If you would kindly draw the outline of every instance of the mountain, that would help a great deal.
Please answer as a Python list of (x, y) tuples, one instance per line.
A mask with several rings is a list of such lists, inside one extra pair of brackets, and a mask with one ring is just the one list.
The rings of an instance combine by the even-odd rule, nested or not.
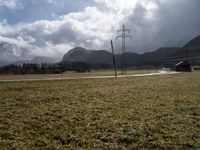
[(186, 44), (185, 44), (183, 48), (186, 49), (200, 49), (200, 35), (196, 37), (190, 41)]
[(97, 50), (99, 51), (92, 50), (88, 50), (84, 48), (80, 47), (77, 47), (71, 50), (66, 54), (64, 56), (62, 60), (62, 62), (85, 62), (91, 64), (103, 63), (107, 64), (111, 64), (112, 62), (112, 54), (109, 52), (105, 50)]
[(188, 58), (189, 62), (193, 64), (200, 64), (200, 35), (194, 38), (183, 46), (182, 48), (174, 53), (175, 56), (173, 56), (177, 58), (175, 59), (181, 59), (189, 57)]
[[(66, 54), (64, 56), (62, 62), (83, 62), (91, 64), (98, 64), (103, 63), (111, 65), (113, 64), (112, 55), (110, 52), (103, 50), (97, 50), (99, 51), (91, 50), (87, 50), (83, 48), (78, 47), (71, 50)], [(155, 51), (142, 54), (140, 54), (128, 52), (125, 54), (126, 58), (126, 64), (129, 65), (143, 65), (147, 63), (158, 61), (159, 61), (165, 58), (172, 57), (174, 53), (180, 50), (180, 48), (172, 47), (164, 47)], [(121, 54), (118, 54), (114, 57), (116, 57), (116, 61), (117, 65), (121, 65), (122, 59)]]
[[(90, 64), (107, 64), (112, 65), (113, 63), (112, 53), (109, 52), (105, 50), (89, 50), (79, 47), (78, 47), (71, 50), (66, 54), (64, 56), (62, 60), (62, 62), (84, 62)], [(174, 52), (178, 50), (180, 48), (175, 48), (169, 47), (171, 48), (161, 48), (153, 52), (149, 52), (144, 54), (140, 54), (128, 52), (125, 54), (126, 58), (126, 64), (129, 65), (141, 65), (146, 64), (147, 61), (159, 60), (167, 56), (171, 56)], [(118, 54), (114, 57), (116, 57), (116, 63), (119, 67), (121, 65), (122, 59), (121, 54)]]
[(89, 56), (92, 51), (88, 50), (87, 50), (84, 48), (81, 47), (77, 47), (71, 50), (66, 54), (64, 56), (62, 61), (65, 61), (66, 60), (70, 62), (75, 62), (80, 61), (82, 62), (86, 61), (87, 57), (89, 57)]
[[(179, 62), (180, 61), (185, 60), (187, 55), (188, 55), (189, 61), (192, 65), (195, 64), (200, 64), (200, 35), (199, 35), (187, 43), (181, 48), (177, 47), (163, 47), (151, 52), (148, 52), (143, 54), (139, 54), (130, 52), (126, 52), (125, 57), (126, 55), (126, 62), (127, 66), (140, 65), (146, 65), (147, 63), (151, 65), (157, 65), (168, 64), (173, 65)], [(65, 54), (62, 60), (62, 62), (84, 62), (90, 64), (102, 64), (113, 65), (112, 55), (113, 54), (105, 50), (90, 50), (80, 47), (76, 47)], [(26, 58), (28, 52), (27, 51), (26, 49), (18, 49), (17, 46), (6, 42), (0, 42), (0, 65), (3, 65), (11, 63), (9, 60), (12, 60), (12, 63), (20, 65), (24, 63), (35, 63), (39, 64), (44, 63), (53, 63), (57, 62), (52, 58), (46, 57), (36, 57), (31, 60), (25, 60), (19, 61), (21, 57), (22, 58)], [(121, 65), (122, 59), (121, 54), (116, 54), (116, 63), (119, 67)]]
[[(125, 54), (126, 58), (126, 62), (127, 66), (140, 65), (150, 64), (151, 65), (165, 65), (165, 64), (169, 65), (173, 65), (181, 61), (186, 59), (188, 55), (189, 61), (192, 65), (199, 64), (200, 64), (200, 36), (198, 36), (193, 39), (187, 43), (181, 48), (177, 47), (163, 47), (151, 52), (148, 52), (143, 54), (139, 54), (128, 52)], [(107, 64), (111, 65), (113, 64), (112, 59), (112, 55), (110, 52), (103, 50), (99, 50), (97, 51), (93, 50), (89, 50), (79, 47), (78, 47), (71, 50), (66, 54), (64, 56), (62, 62), (84, 62), (90, 64)], [(114, 57), (116, 57), (116, 63), (119, 67), (121, 65), (122, 59), (121, 54), (118, 54)]]
[(154, 63), (159, 64), (164, 63), (164, 60), (168, 60), (170, 59), (170, 60), (174, 58), (175, 57), (176, 57), (175, 53), (182, 50), (180, 49), (182, 48), (172, 47), (162, 47), (157, 50), (152, 52), (148, 52), (143, 54), (142, 57), (143, 60), (146, 60), (146, 62), (154, 64)]

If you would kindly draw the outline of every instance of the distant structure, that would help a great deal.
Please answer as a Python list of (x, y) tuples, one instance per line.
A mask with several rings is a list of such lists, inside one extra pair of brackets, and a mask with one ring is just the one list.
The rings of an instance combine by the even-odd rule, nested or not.
[(131, 38), (132, 36), (130, 34), (131, 30), (130, 29), (126, 29), (124, 24), (121, 30), (118, 30), (118, 37), (117, 35), (116, 39), (121, 38), (122, 38), (122, 66), (121, 70), (122, 74), (126, 74), (126, 38)]
[(189, 61), (182, 61), (180, 62), (175, 65), (176, 69), (176, 71), (179, 71), (184, 72), (182, 71), (187, 72), (191, 72), (192, 68), (191, 70), (191, 65), (187, 62)]
[(176, 67), (176, 71), (179, 71), (184, 72), (182, 71), (187, 72), (191, 72), (192, 70), (191, 66), (189, 62), (189, 51), (190, 50), (186, 49), (186, 53), (185, 60), (180, 62), (175, 65)]

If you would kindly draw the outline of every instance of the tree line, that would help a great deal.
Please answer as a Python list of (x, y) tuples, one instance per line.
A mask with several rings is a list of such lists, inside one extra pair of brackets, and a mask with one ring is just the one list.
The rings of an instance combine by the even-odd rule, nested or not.
[(83, 62), (62, 62), (58, 63), (49, 64), (45, 63), (40, 64), (32, 63), (25, 63), (21, 65), (11, 64), (0, 66), (0, 74), (58, 74), (62, 73), (66, 71), (85, 72), (90, 72), (92, 68), (93, 69), (105, 69), (111, 67), (107, 64), (90, 64)]

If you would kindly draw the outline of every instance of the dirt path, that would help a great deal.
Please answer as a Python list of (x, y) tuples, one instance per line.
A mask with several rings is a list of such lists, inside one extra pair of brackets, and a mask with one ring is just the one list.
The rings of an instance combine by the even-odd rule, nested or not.
[[(9, 80), (0, 80), (0, 82), (18, 82), (33, 81), (45, 81), (60, 80), (69, 80), (84, 79), (104, 79), (115, 78), (115, 76), (93, 76), (89, 77), (71, 77), (55, 78), (41, 78), (29, 79), (25, 79)], [(170, 75), (179, 73), (177, 72), (160, 72), (158, 73), (154, 73), (142, 74), (126, 75), (118, 75), (118, 78), (136, 77), (144, 77), (149, 76), (164, 75)]]

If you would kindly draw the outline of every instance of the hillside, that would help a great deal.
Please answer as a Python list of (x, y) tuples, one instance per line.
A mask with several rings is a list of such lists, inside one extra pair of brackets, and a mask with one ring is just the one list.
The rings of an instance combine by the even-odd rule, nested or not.
[(112, 63), (112, 54), (109, 52), (105, 50), (99, 50), (97, 51), (93, 50), (89, 50), (79, 47), (77, 47), (71, 50), (66, 54), (64, 56), (62, 60), (62, 62), (85, 62), (91, 64), (103, 63), (110, 64)]
[[(151, 65), (158, 64), (165, 64), (167, 63), (171, 65), (176, 63), (177, 62), (183, 60), (181, 59), (185, 59), (185, 52), (184, 50), (180, 48), (170, 47), (164, 47), (166, 48), (161, 48), (155, 51), (142, 54), (133, 53), (129, 52), (126, 53), (126, 62), (127, 66), (138, 65), (146, 65), (146, 63), (153, 64)], [(94, 50), (90, 51), (85, 49), (84, 50), (83, 52), (81, 47), (80, 50), (77, 48), (74, 49), (69, 51), (63, 58), (62, 62), (84, 62), (90, 64), (107, 64), (112, 65), (112, 55), (110, 52), (103, 50), (96, 51)], [(122, 54), (118, 54), (114, 57), (116, 57), (116, 63), (119, 67), (121, 64), (121, 60), (122, 62), (121, 55)]]
[(192, 39), (192, 40), (185, 44), (181, 50), (175, 52), (174, 54), (176, 57), (177, 58), (181, 58), (186, 57), (186, 56), (188, 52), (189, 61), (194, 64), (200, 64), (200, 35), (196, 37)]
[(200, 35), (196, 37), (190, 41), (186, 44), (185, 45), (183, 48), (185, 49), (189, 48), (190, 49), (199, 49), (200, 47)]
[[(165, 65), (165, 64), (169, 65), (173, 65), (180, 61), (185, 60), (186, 58), (187, 52), (188, 54), (190, 63), (193, 65), (198, 64), (200, 64), (200, 36), (197, 36), (197, 37), (193, 39), (187, 43), (182, 48), (174, 47), (163, 47), (151, 52), (149, 52), (142, 54), (138, 54), (130, 52), (126, 52), (126, 60), (127, 66), (138, 65), (144, 65), (148, 62), (150, 64), (155, 65)], [(110, 52), (103, 50), (89, 50), (79, 47), (78, 47), (69, 51), (63, 58), (62, 62), (84, 62), (90, 64), (106, 63), (107, 64), (112, 65), (112, 55)], [(116, 57), (116, 62), (119, 67), (121, 64), (121, 54), (117, 54)]]
[[(188, 54), (190, 63), (193, 65), (200, 64), (200, 35), (199, 35), (187, 43), (181, 48), (175, 47), (162, 47), (154, 51), (145, 53), (143, 54), (139, 54), (131, 52), (127, 52), (126, 55), (126, 62), (127, 66), (140, 65), (146, 65), (147, 63), (153, 65), (164, 65), (166, 64), (173, 65), (180, 61), (185, 60), (186, 58), (187, 52)], [(61, 62), (84, 62), (90, 64), (106, 64), (111, 66), (113, 65), (112, 54), (109, 52), (105, 50), (89, 50), (81, 47), (77, 47), (73, 49), (68, 51), (64, 56)], [(16, 46), (8, 43), (2, 42), (0, 44), (0, 65), (4, 65), (7, 64), (12, 63), (20, 65), (24, 63), (38, 63), (36, 64), (45, 63), (55, 63), (55, 60), (52, 58), (39, 56), (34, 58), (31, 60), (19, 60), (19, 59), (12, 50)], [(116, 57), (116, 64), (121, 67), (121, 54), (117, 54)], [(17, 55), (26, 55), (23, 53), (21, 53)], [(7, 60), (12, 60), (12, 62), (11, 62)]]
[(70, 62), (75, 62), (82, 61), (80, 62), (86, 61), (86, 60), (89, 55), (90, 52), (91, 54), (91, 51), (84, 49), (86, 48), (79, 47), (77, 47), (71, 50), (66, 54), (64, 56), (62, 61), (66, 61), (66, 60)]

